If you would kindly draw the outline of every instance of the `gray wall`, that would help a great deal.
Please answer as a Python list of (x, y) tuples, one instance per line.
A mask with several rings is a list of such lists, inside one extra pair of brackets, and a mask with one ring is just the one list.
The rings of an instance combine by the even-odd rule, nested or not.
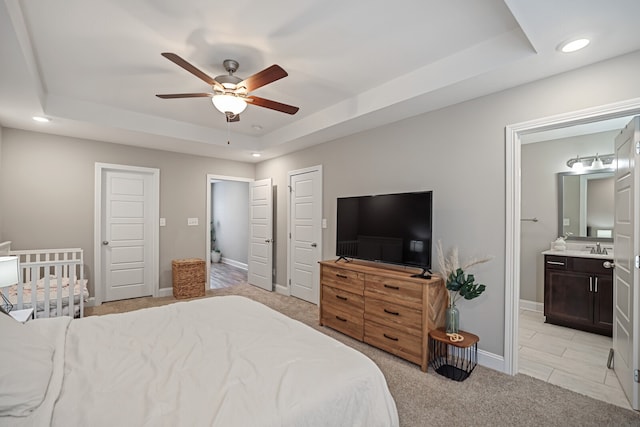
[[(161, 228), (161, 286), (170, 286), (170, 259), (182, 257), (202, 257), (205, 251), (206, 173), (263, 179), (271, 176), (275, 186), (275, 249), (276, 282), (286, 284), (287, 171), (323, 164), (323, 216), (328, 219), (328, 228), (323, 230), (323, 258), (334, 257), (336, 196), (429, 189), (434, 191), (434, 238), (442, 240), (445, 249), (458, 246), (462, 259), (492, 254), (493, 260), (474, 269), (478, 280), (487, 285), (487, 291), (477, 300), (460, 302), (461, 327), (480, 335), (480, 349), (500, 355), (504, 354), (505, 230), (505, 125), (640, 97), (640, 81), (636, 75), (640, 65), (640, 52), (466, 102), (260, 163), (255, 167), (249, 164), (128, 147), (100, 142), (8, 129), (4, 130), (0, 176), (0, 200), (13, 202), (4, 206), (1, 229), (5, 240), (13, 240), (15, 248), (36, 248), (78, 246), (85, 248), (87, 264), (93, 268), (93, 174), (95, 161), (161, 168), (161, 216), (167, 218), (167, 227)], [(200, 227), (186, 227), (186, 219), (193, 216), (201, 218)]]
[(640, 82), (635, 73), (640, 66), (640, 52), (558, 76), (487, 96), (313, 147), (258, 164), (256, 170), (256, 179), (272, 177), (277, 190), (277, 205), (275, 257), (278, 284), (285, 284), (286, 266), (287, 171), (322, 164), (324, 176), (323, 189), (324, 216), (328, 221), (328, 228), (323, 230), (323, 258), (334, 258), (336, 198), (345, 195), (391, 192), (429, 189), (434, 191), (434, 238), (442, 240), (445, 249), (458, 246), (462, 259), (492, 254), (493, 260), (474, 269), (478, 281), (487, 285), (487, 291), (477, 299), (460, 303), (461, 327), (480, 335), (480, 349), (500, 355), (504, 355), (505, 255), (505, 217), (506, 207), (505, 184), (505, 126), (543, 117), (633, 98), (640, 97)]
[[(521, 252), (520, 299), (542, 303), (544, 299), (544, 268), (542, 252), (550, 248), (550, 244), (561, 234), (558, 230), (558, 196), (557, 173), (572, 171), (566, 164), (567, 160), (578, 155), (587, 156), (598, 153), (609, 154), (614, 152), (613, 139), (618, 131), (611, 131), (601, 133), (522, 145), (521, 160), (521, 213), (523, 218), (538, 218), (539, 222), (521, 222)], [(578, 221), (572, 221), (571, 225), (578, 226)]]
[(249, 183), (237, 181), (221, 181), (212, 184), (212, 215), (216, 232), (216, 243), (222, 254), (223, 258), (245, 264), (248, 262), (249, 218)]
[[(202, 258), (205, 254), (208, 237), (206, 231), (206, 200), (208, 191), (207, 174), (254, 178), (254, 166), (250, 164), (108, 143), (5, 128), (3, 132), (2, 161), (0, 171), (0, 200), (12, 202), (3, 204), (1, 231), (4, 240), (11, 240), (14, 249), (38, 249), (68, 247), (83, 247), (88, 279), (93, 283), (94, 164), (98, 162), (156, 168), (160, 169), (160, 216), (166, 218), (167, 225), (160, 228), (160, 287), (171, 287), (171, 260), (181, 258)], [(199, 217), (199, 226), (187, 226), (187, 217)]]

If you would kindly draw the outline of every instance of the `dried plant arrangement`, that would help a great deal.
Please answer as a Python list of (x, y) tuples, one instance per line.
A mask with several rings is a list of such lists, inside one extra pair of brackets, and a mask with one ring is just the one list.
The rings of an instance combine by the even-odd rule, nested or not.
[(485, 289), (485, 285), (481, 284), (474, 284), (475, 278), (473, 274), (465, 275), (464, 271), (476, 265), (487, 262), (493, 257), (473, 258), (467, 261), (463, 264), (460, 263), (458, 248), (454, 246), (446, 256), (442, 247), (442, 243), (439, 239), (436, 246), (437, 254), (437, 259), (440, 270), (438, 273), (444, 280), (447, 288), (450, 292), (450, 304), (455, 306), (455, 301), (461, 297), (468, 299), (472, 299), (480, 295)]

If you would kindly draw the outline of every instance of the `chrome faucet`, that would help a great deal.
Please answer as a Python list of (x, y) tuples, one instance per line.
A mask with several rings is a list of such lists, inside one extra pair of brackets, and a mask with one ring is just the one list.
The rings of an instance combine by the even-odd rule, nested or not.
[(591, 247), (591, 254), (602, 254), (607, 255), (607, 251), (606, 248), (602, 248), (600, 242), (596, 242), (596, 246), (595, 247)]

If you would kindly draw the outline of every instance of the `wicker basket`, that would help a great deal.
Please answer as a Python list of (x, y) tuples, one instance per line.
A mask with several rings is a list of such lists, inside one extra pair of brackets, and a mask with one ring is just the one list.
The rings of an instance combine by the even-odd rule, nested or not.
[(172, 261), (172, 274), (173, 296), (178, 299), (197, 297), (205, 295), (206, 273), (206, 265), (204, 260), (195, 258), (190, 259), (180, 259)]

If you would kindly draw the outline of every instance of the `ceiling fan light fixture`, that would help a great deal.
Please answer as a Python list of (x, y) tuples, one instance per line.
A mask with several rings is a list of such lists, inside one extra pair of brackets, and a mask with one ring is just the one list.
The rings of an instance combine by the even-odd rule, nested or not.
[(233, 95), (225, 94), (217, 94), (212, 97), (212, 102), (216, 109), (223, 113), (230, 113), (233, 115), (237, 115), (241, 113), (246, 109), (247, 105), (246, 101), (239, 97)]

